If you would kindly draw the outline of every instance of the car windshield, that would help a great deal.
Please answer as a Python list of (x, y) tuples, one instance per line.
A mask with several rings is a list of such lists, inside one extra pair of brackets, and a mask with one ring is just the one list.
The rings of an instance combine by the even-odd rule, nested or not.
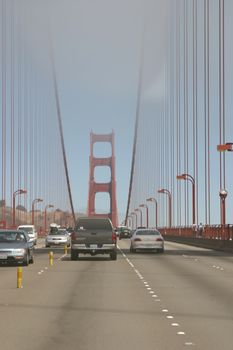
[(64, 229), (60, 230), (58, 230), (57, 234), (60, 235), (67, 235), (67, 231)]
[(0, 232), (0, 243), (3, 242), (9, 243), (13, 242), (22, 241), (20, 242), (25, 242), (25, 237), (23, 233), (19, 232), (12, 232), (8, 231), (6, 232)]
[(151, 236), (155, 235), (158, 236), (161, 234), (157, 231), (153, 230), (138, 230), (136, 233), (136, 235), (145, 236), (151, 235)]

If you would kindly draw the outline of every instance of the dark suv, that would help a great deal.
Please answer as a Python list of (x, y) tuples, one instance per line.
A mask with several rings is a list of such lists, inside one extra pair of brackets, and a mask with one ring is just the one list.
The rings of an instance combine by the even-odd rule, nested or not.
[(80, 253), (85, 254), (89, 254), (93, 256), (99, 254), (109, 254), (112, 261), (117, 259), (116, 233), (113, 228), (111, 221), (107, 218), (86, 217), (82, 217), (78, 219), (77, 224), (74, 231), (71, 236), (71, 260), (78, 260)]
[(124, 226), (121, 226), (117, 228), (117, 232), (118, 232), (119, 239), (126, 238), (130, 238), (131, 236), (131, 231), (128, 227)]

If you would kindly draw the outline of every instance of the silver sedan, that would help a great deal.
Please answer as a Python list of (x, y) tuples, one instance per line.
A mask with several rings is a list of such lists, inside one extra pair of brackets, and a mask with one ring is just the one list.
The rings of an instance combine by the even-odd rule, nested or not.
[(66, 245), (69, 247), (71, 243), (71, 239), (69, 234), (66, 229), (59, 229), (55, 232), (51, 232), (46, 236), (45, 243), (46, 247), (62, 245)]
[(0, 263), (9, 263), (11, 262), (20, 263), (26, 266), (30, 263), (34, 263), (34, 243), (30, 239), (26, 232), (22, 231), (10, 230), (0, 230)]
[(155, 250), (162, 253), (164, 252), (164, 240), (160, 232), (154, 229), (137, 229), (134, 233), (131, 238), (130, 252), (134, 253), (138, 250)]

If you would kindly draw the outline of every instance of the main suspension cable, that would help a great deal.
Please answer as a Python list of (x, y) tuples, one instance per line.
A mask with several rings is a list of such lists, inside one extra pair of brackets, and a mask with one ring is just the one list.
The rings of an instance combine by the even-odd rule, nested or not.
[(72, 197), (70, 182), (68, 169), (66, 153), (64, 139), (63, 129), (60, 105), (57, 82), (56, 73), (53, 54), (53, 49), (52, 44), (50, 39), (50, 56), (52, 68), (53, 81), (54, 87), (56, 106), (57, 113), (61, 142), (63, 157), (65, 172), (67, 185), (71, 210), (74, 223), (75, 224), (76, 219), (74, 209)]

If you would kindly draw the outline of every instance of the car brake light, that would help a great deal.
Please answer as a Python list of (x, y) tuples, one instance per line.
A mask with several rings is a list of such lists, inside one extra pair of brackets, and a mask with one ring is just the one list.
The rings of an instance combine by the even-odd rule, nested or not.
[(115, 232), (112, 232), (112, 240), (115, 244), (117, 237)]
[(157, 238), (156, 241), (163, 241), (163, 238)]
[(72, 232), (71, 237), (72, 240), (75, 240), (77, 237), (77, 233), (76, 232)]
[(141, 241), (141, 239), (140, 238), (136, 238), (135, 237), (134, 242)]

